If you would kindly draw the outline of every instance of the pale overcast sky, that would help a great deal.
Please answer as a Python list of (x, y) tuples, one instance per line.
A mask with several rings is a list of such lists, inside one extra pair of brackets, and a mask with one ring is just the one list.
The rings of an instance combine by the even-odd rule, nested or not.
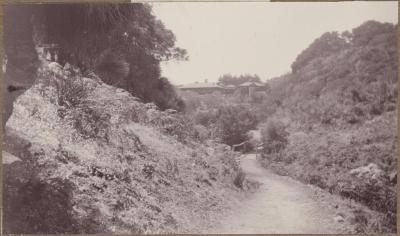
[(170, 2), (168, 3), (151, 3), (155, 15), (164, 22), (165, 26), (175, 33), (177, 40), (177, 46), (184, 48), (188, 51), (190, 61), (182, 62), (167, 62), (162, 65), (162, 72), (173, 84), (183, 84), (208, 79), (209, 83), (216, 81), (218, 77), (225, 73), (236, 75), (248, 73), (257, 74), (264, 80), (281, 75), (290, 71), (290, 66), (298, 54), (317, 38), (325, 32), (350, 30), (368, 20), (396, 23), (398, 22), (398, 2), (346, 2), (324, 3), (310, 3), (226, 2)]

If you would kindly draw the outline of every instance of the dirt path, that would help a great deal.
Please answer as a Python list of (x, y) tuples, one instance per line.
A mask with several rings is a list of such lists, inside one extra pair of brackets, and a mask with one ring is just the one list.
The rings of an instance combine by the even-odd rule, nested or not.
[(242, 158), (242, 166), (248, 177), (261, 183), (260, 189), (248, 199), (243, 202), (222, 221), (222, 226), (215, 230), (215, 233), (238, 233), (259, 234), (264, 233), (273, 234), (286, 233), (284, 234), (297, 233), (343, 233), (347, 231), (346, 222), (338, 222), (337, 212), (330, 202), (321, 202), (316, 198), (314, 190), (308, 186), (288, 178), (276, 175), (261, 167), (257, 162), (254, 154), (250, 154)]

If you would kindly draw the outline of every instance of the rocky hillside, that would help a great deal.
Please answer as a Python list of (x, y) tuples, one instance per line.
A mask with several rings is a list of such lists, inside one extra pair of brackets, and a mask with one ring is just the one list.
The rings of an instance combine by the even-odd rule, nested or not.
[(199, 232), (213, 223), (219, 212), (229, 207), (229, 199), (239, 198), (250, 185), (244, 178), (236, 160), (236, 155), (223, 145), (198, 141), (188, 122), (173, 110), (159, 111), (154, 104), (145, 104), (125, 91), (105, 84), (95, 75), (91, 78), (84, 78), (71, 68), (66, 67), (62, 68), (55, 62), (41, 68), (36, 84), (14, 102), (14, 111), (7, 124), (6, 150), (18, 156), (21, 160), (4, 165), (3, 204), (3, 223), (4, 233), (192, 233)]
[(261, 163), (281, 174), (288, 175), (309, 184), (315, 185), (331, 192), (362, 203), (372, 209), (384, 213), (386, 217), (379, 219), (361, 212), (355, 213), (354, 220), (359, 226), (358, 232), (380, 233), (394, 232), (396, 216), (396, 194), (397, 156), (396, 152), (397, 132), (396, 118), (397, 84), (397, 26), (392, 24), (369, 21), (354, 29), (351, 33), (347, 31), (340, 34), (336, 32), (325, 33), (300, 54), (292, 65), (292, 73), (270, 81), (271, 91), (265, 104), (268, 119), (263, 126), (264, 153)]

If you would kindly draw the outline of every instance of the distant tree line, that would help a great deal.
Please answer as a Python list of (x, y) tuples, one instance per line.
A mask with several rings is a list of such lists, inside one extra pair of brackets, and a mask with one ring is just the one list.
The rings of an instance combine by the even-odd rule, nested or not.
[(312, 44), (298, 55), (296, 59), (291, 65), (293, 73), (304, 67), (317, 58), (325, 57), (351, 47), (374, 46), (384, 43), (391, 44), (395, 43), (396, 37), (395, 25), (388, 23), (382, 23), (375, 21), (368, 21), (357, 27), (352, 30), (352, 32), (346, 31), (341, 33), (335, 32), (327, 32), (315, 40), (314, 40)]
[(259, 76), (255, 74), (255, 75), (246, 74), (237, 76), (229, 74), (225, 74), (218, 78), (218, 84), (226, 86), (228, 85), (232, 85), (237, 86), (243, 83), (248, 82), (261, 82), (261, 80)]

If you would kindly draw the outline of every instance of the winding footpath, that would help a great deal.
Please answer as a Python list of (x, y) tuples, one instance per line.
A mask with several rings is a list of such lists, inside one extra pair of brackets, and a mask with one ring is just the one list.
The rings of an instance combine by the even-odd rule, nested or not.
[(242, 167), (246, 174), (247, 178), (260, 182), (261, 184), (260, 188), (246, 200), (240, 203), (238, 207), (225, 218), (217, 229), (213, 229), (211, 233), (227, 234), (231, 233), (250, 234), (260, 234), (264, 233), (273, 234), (290, 234), (295, 233), (299, 234), (330, 233), (347, 233), (350, 226), (343, 220), (338, 221), (337, 218), (338, 209), (329, 200), (321, 201), (314, 190), (309, 186), (288, 178), (274, 174), (259, 165), (254, 154), (250, 154), (242, 157)]

